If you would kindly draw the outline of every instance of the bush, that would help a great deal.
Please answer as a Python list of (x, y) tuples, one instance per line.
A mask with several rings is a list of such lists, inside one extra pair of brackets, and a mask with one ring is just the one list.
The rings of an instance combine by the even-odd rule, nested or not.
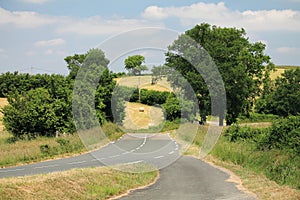
[(71, 103), (69, 98), (65, 99), (57, 99), (53, 98), (48, 90), (43, 88), (37, 88), (39, 89), (34, 89), (22, 94), (16, 93), (8, 97), (9, 105), (5, 106), (2, 111), (4, 115), (3, 116), (3, 121), (6, 129), (13, 134), (15, 138), (29, 139), (34, 138), (38, 136), (54, 136), (56, 131), (65, 132), (74, 132), (74, 127), (72, 119), (72, 110)]
[(161, 104), (165, 103), (167, 99), (170, 94), (170, 92), (163, 92), (151, 90), (143, 89), (141, 89), (141, 100), (140, 98), (141, 103), (149, 105)]
[(290, 117), (282, 119), (275, 121), (272, 125), (269, 133), (266, 138), (260, 142), (260, 145), (264, 147), (269, 149), (274, 148), (285, 150), (291, 153), (300, 155), (300, 116), (290, 116)]
[(245, 126), (239, 126), (238, 124), (234, 124), (232, 125), (226, 129), (225, 134), (225, 135), (228, 139), (230, 142), (243, 141), (251, 141), (256, 142), (261, 140), (264, 136), (268, 134), (269, 130), (268, 128), (252, 128)]

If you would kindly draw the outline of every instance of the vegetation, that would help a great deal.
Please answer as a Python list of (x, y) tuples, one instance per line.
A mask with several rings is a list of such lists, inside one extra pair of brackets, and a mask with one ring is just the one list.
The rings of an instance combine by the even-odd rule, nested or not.
[(145, 71), (149, 69), (144, 65), (143, 64), (145, 61), (145, 57), (140, 55), (133, 55), (135, 56), (130, 56), (126, 59), (125, 60), (125, 69), (126, 69), (131, 73), (134, 75), (141, 75), (142, 71)]
[[(235, 122), (241, 113), (250, 113), (255, 99), (261, 92), (262, 85), (268, 83), (269, 72), (274, 66), (270, 61), (270, 57), (264, 54), (265, 45), (259, 42), (255, 43), (250, 43), (247, 37), (244, 29), (228, 28), (222, 28), (205, 24), (200, 24), (182, 34), (169, 48), (171, 50), (167, 53), (166, 64), (169, 68), (179, 71), (192, 87), (198, 98), (201, 116), (206, 116), (211, 114), (211, 101), (220, 101), (220, 99), (213, 99), (218, 97), (217, 91), (214, 93), (209, 93), (208, 87), (213, 88), (218, 76), (214, 73), (199, 74), (199, 71), (205, 72), (206, 69), (212, 67), (214, 62), (218, 69), (224, 82), (226, 91), (227, 103), (226, 122), (229, 125)], [(190, 92), (190, 90), (172, 74), (169, 78), (172, 85), (183, 89), (184, 92)], [(184, 44), (191, 38), (208, 52), (205, 53), (194, 44), (187, 48)], [(222, 109), (215, 112), (220, 116), (221, 122), (224, 114)], [(198, 66), (194, 66), (189, 62), (193, 61)], [(214, 80), (208, 85), (207, 80)], [(194, 53), (198, 49), (198, 56)], [(213, 63), (210, 59), (207, 53), (211, 56)]]
[(289, 115), (300, 115), (300, 68), (292, 70), (286, 70), (282, 75), (282, 77), (278, 77), (275, 82), (274, 87), (267, 91), (265, 91), (264, 95), (259, 99), (256, 105), (256, 110), (260, 113), (274, 114), (285, 117)]
[(128, 173), (117, 170), (113, 170), (112, 168), (102, 167), (79, 169), (75, 169), (64, 172), (57, 172), (49, 174), (30, 176), (18, 178), (6, 178), (0, 180), (0, 199), (10, 200), (11, 199), (23, 200), (44, 199), (108, 199), (128, 192), (128, 190), (143, 186), (152, 183), (158, 175), (158, 171), (149, 166), (142, 164), (137, 164), (133, 165), (121, 166), (128, 171), (142, 170), (147, 171), (151, 170), (150, 172), (136, 173)]

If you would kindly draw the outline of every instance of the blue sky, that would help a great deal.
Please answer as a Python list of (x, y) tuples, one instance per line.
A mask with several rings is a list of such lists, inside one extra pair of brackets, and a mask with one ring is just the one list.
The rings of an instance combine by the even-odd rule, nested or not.
[[(179, 33), (189, 29), (198, 24), (205, 22), (219, 26), (245, 28), (250, 41), (263, 41), (267, 46), (266, 53), (271, 56), (273, 62), (277, 65), (300, 65), (300, 0), (234, 0), (212, 1), (178, 0), (172, 1), (162, 0), (158, 1), (134, 0), (124, 0), (120, 1), (114, 0), (107, 1), (91, 0), (86, 1), (82, 0), (0, 0), (0, 73), (17, 70), (23, 72), (49, 72), (66, 74), (68, 72), (63, 59), (68, 55), (85, 52), (111, 37), (122, 32), (145, 27), (156, 27), (175, 30)], [(122, 61), (117, 64), (122, 66)]]

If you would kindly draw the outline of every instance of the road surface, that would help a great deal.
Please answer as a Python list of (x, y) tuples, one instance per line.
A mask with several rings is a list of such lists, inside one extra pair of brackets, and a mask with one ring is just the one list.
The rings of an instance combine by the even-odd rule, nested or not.
[(160, 178), (155, 184), (146, 189), (134, 191), (127, 196), (119, 199), (124, 200), (140, 200), (138, 199), (148, 200), (152, 199), (159, 200), (172, 200), (176, 199), (180, 200), (201, 199), (238, 199), (251, 200), (255, 198), (238, 190), (233, 183), (225, 181), (229, 178), (229, 175), (219, 170), (200, 160), (191, 157), (179, 155), (180, 145), (166, 134), (126, 134), (120, 140), (113, 142), (106, 146), (98, 150), (85, 154), (73, 157), (54, 160), (14, 167), (0, 169), (0, 178), (30, 175), (37, 174), (68, 170), (74, 168), (80, 168), (98, 166), (123, 164), (128, 163), (148, 163), (154, 165), (160, 169)]

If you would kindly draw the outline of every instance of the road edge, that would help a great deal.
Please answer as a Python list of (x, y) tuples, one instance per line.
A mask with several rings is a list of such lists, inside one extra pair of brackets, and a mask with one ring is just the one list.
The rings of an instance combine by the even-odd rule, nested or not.
[(155, 184), (157, 184), (155, 183), (159, 180), (160, 176), (160, 172), (161, 171), (157, 170), (158, 175), (157, 176), (152, 182), (146, 185), (141, 186), (134, 188), (130, 189), (123, 193), (116, 196), (111, 197), (108, 199), (106, 200), (116, 200), (126, 196), (131, 195), (129, 194), (135, 191), (145, 189)]

